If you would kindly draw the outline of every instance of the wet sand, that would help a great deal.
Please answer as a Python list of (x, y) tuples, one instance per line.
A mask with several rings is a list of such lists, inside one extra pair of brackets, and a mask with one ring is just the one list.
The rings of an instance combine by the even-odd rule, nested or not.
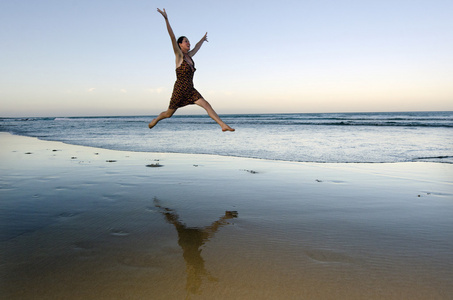
[(201, 155), (124, 152), (71, 145), (0, 133), (0, 299), (453, 299), (453, 165), (430, 163), (362, 164), (324, 164), (285, 162)]

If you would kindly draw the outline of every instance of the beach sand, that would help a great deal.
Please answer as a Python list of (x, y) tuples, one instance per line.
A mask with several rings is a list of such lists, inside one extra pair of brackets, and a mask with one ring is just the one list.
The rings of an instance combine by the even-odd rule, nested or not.
[(358, 164), (322, 164), (274, 161), (204, 155), (126, 152), (71, 145), (0, 133), (0, 299), (453, 299), (453, 165), (430, 163)]

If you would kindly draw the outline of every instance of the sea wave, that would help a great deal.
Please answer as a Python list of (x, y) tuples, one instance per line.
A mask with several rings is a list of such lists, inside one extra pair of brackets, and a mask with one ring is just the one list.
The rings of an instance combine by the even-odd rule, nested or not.
[[(453, 128), (453, 112), (420, 112), (418, 113), (358, 113), (306, 114), (246, 114), (222, 115), (222, 118), (229, 123), (240, 125), (272, 125), (295, 126), (376, 126), (380, 127), (384, 126), (409, 127), (440, 127)], [(74, 122), (81, 123), (85, 122), (102, 123), (119, 123), (117, 122), (136, 123), (148, 122), (153, 118), (149, 116), (102, 116), (98, 117), (50, 117), (40, 118), (36, 117), (30, 118), (0, 118), (0, 124), (7, 125), (7, 123), (44, 121), (65, 123), (63, 122)], [(182, 122), (188, 124), (206, 124), (213, 121), (206, 115), (177, 115), (165, 122), (174, 123)]]
[(445, 163), (453, 163), (453, 112), (423, 112), (419, 113), (367, 113), (303, 114), (267, 114), (221, 115), (223, 120), (236, 129), (236, 133), (222, 134), (213, 120), (205, 115), (177, 115), (160, 123), (150, 131), (147, 126), (152, 117), (147, 116), (65, 117), (43, 118), (0, 118), (0, 130), (21, 135), (37, 137), (42, 139), (115, 150), (176, 153), (205, 154), (304, 162), (347, 163), (385, 163), (422, 161)]

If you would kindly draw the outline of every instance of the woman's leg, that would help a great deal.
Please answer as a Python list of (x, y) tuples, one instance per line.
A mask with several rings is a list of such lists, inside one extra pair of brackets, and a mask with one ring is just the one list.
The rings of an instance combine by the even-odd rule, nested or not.
[(201, 98), (196, 101), (195, 102), (195, 103), (205, 109), (210, 117), (220, 125), (222, 129), (222, 131), (234, 131), (236, 130), (232, 128), (223, 122), (217, 114), (212, 107), (205, 99)]
[(161, 113), (154, 119), (149, 123), (149, 128), (151, 129), (161, 120), (166, 118), (170, 118), (175, 112), (178, 109), (171, 109), (169, 108), (168, 110)]

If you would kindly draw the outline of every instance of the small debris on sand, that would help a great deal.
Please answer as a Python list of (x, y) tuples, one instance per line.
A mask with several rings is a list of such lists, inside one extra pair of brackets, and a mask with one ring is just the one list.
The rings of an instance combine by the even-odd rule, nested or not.
[(145, 166), (148, 167), (153, 167), (154, 168), (159, 167), (163, 167), (163, 165), (161, 165), (158, 163), (154, 164), (149, 164)]
[(259, 173), (259, 172), (252, 170), (242, 170), (247, 172), (253, 174), (255, 174)]

